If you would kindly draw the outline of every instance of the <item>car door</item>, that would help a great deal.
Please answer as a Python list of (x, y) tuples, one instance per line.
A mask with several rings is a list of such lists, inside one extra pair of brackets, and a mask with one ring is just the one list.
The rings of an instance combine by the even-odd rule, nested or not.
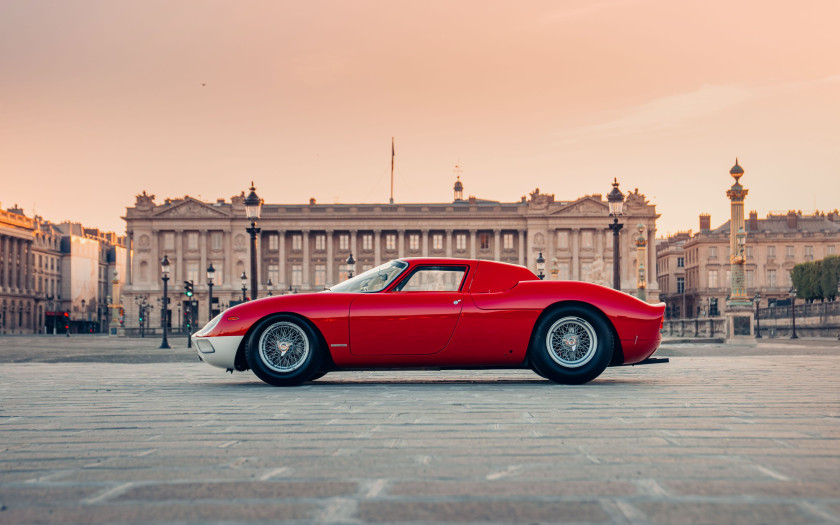
[(451, 265), (419, 265), (412, 270), (388, 292), (367, 294), (360, 294), (351, 304), (349, 316), (350, 352), (356, 355), (417, 355), (438, 353), (446, 347), (456, 327), (466, 295), (461, 291), (469, 266), (455, 264)]

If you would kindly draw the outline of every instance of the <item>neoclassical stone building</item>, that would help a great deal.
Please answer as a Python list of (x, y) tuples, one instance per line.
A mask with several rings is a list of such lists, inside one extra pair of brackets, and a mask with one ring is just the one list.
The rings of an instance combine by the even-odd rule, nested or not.
[[(352, 252), (359, 272), (396, 257), (433, 256), (491, 259), (535, 267), (539, 252), (546, 258), (546, 278), (583, 280), (608, 285), (612, 282), (612, 234), (608, 229), (608, 205), (599, 193), (561, 202), (537, 190), (517, 202), (498, 202), (464, 197), (460, 180), (455, 184), (455, 199), (448, 203), (364, 204), (317, 204), (313, 198), (309, 204), (263, 204), (257, 248), (260, 297), (268, 294), (266, 283), (271, 279), (274, 293), (319, 291), (346, 278), (346, 260)], [(249, 236), (243, 194), (207, 203), (188, 196), (157, 203), (154, 196), (141, 193), (125, 215), (129, 246), (123, 304), (127, 307), (126, 327), (138, 326), (136, 297), (146, 297), (151, 304), (161, 305), (162, 288), (160, 261), (166, 254), (171, 262), (170, 299), (171, 326), (177, 326), (186, 308), (183, 280), (194, 281), (200, 325), (207, 321), (210, 314), (206, 271), (211, 262), (215, 270), (213, 297), (220, 302), (215, 311), (243, 297), (241, 274), (250, 274)], [(637, 190), (627, 195), (621, 222), (627, 225), (620, 238), (622, 288), (633, 293), (637, 288), (636, 270), (635, 225), (643, 223), (649, 246), (654, 246), (656, 209)], [(657, 301), (657, 285), (653, 279), (648, 288), (648, 300)], [(648, 250), (647, 268), (654, 268), (655, 250)], [(160, 312), (155, 310), (150, 326), (159, 326)]]

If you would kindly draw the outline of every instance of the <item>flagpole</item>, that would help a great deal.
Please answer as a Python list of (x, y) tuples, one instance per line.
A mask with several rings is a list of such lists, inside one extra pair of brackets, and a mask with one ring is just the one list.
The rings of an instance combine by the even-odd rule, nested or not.
[(392, 135), (392, 150), (391, 169), (391, 173), (390, 204), (394, 204), (394, 153), (395, 155), (394, 146), (394, 138)]

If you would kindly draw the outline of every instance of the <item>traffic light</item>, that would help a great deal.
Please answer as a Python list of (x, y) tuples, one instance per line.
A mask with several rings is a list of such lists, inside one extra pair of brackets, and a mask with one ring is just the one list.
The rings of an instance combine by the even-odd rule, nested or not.
[(193, 296), (193, 281), (184, 281), (185, 294), (188, 298)]

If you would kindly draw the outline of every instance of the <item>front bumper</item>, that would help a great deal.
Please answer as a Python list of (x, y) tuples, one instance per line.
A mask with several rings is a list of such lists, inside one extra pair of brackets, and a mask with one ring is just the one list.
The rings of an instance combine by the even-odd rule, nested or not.
[(234, 369), (234, 364), (237, 351), (244, 336), (227, 336), (207, 337), (192, 335), (192, 343), (200, 359), (208, 364), (225, 369)]

